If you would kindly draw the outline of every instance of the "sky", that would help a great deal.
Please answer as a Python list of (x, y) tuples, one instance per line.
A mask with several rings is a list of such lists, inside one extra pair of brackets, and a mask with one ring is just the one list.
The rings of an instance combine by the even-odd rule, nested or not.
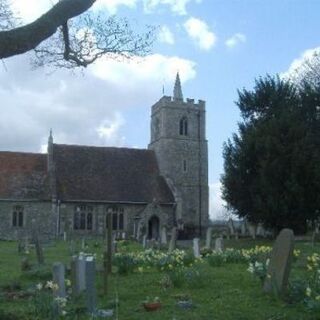
[[(91, 10), (96, 13), (102, 11), (106, 14), (127, 17), (133, 26), (143, 30), (145, 25), (157, 26), (156, 40), (151, 54), (143, 59), (136, 57), (129, 62), (101, 59), (83, 71), (42, 68), (33, 68), (30, 62), (31, 54), (26, 54), (3, 60), (0, 66), (0, 150), (36, 152), (45, 152), (49, 131), (52, 127), (55, 143), (146, 148), (150, 139), (150, 120), (151, 106), (164, 95), (172, 95), (175, 76), (179, 70), (184, 97), (205, 100), (209, 156), (210, 218), (221, 218), (225, 213), (220, 188), (220, 177), (223, 172), (223, 162), (222, 151), (223, 143), (237, 131), (237, 124), (241, 119), (236, 104), (238, 89), (251, 89), (254, 85), (254, 79), (267, 74), (289, 74), (314, 52), (320, 50), (319, 32), (320, 28), (320, 1), (315, 0), (126, 0), (98, 0)], [(49, 9), (57, 0), (10, 0), (22, 23), (30, 22)]]

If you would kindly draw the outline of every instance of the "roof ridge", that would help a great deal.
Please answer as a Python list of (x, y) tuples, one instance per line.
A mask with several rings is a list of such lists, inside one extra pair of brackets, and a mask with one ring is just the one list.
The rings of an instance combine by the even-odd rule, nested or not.
[(71, 144), (57, 144), (55, 143), (52, 145), (57, 146), (68, 147), (73, 148), (73, 147), (77, 148), (81, 148), (81, 147), (85, 148), (100, 149), (110, 149), (125, 150), (144, 151), (154, 151), (146, 148), (134, 148), (126, 147), (108, 146), (99, 146), (89, 145)]

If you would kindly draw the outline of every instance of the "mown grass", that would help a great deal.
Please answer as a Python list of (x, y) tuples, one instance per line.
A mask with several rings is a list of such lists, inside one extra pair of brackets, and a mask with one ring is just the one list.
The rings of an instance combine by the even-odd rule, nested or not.
[[(163, 289), (159, 283), (165, 273), (150, 269), (143, 273), (136, 272), (128, 275), (118, 275), (114, 272), (109, 280), (109, 292), (107, 296), (103, 296), (102, 283), (102, 273), (97, 273), (97, 285), (99, 297), (99, 305), (102, 309), (107, 307), (111, 300), (119, 298), (118, 319), (123, 320), (159, 319), (210, 320), (248, 320), (252, 319), (279, 320), (285, 319), (292, 320), (313, 320), (320, 319), (320, 314), (308, 312), (302, 304), (289, 304), (280, 299), (263, 293), (260, 281), (247, 272), (247, 264), (226, 264), (220, 267), (211, 267), (206, 263), (197, 264), (202, 279), (201, 286)], [(0, 286), (17, 282), (25, 289), (36, 284), (38, 279), (31, 278), (21, 271), (20, 266), (21, 260), (24, 255), (18, 254), (16, 242), (0, 242)], [(0, 309), (16, 315), (16, 319), (27, 320), (35, 319), (32, 313), (32, 301), (25, 299), (9, 301), (0, 298)], [(44, 246), (44, 254), (48, 272), (53, 262), (58, 261), (70, 264), (70, 252), (68, 244), (60, 241), (50, 246)], [(294, 247), (301, 250), (301, 257), (294, 263), (290, 278), (297, 279), (306, 276), (306, 257), (313, 252), (320, 252), (320, 247), (318, 243), (313, 249), (310, 243), (300, 242)], [(246, 240), (242, 239), (238, 241), (232, 240), (225, 242), (226, 247), (241, 248), (250, 248), (256, 245), (273, 245), (267, 240)], [(162, 303), (162, 308), (155, 312), (147, 312), (142, 308), (141, 303), (147, 297), (159, 297)], [(183, 310), (176, 306), (176, 294), (188, 294), (196, 306), (190, 310)], [(97, 253), (98, 265), (102, 263), (101, 253), (103, 249), (94, 247), (93, 242), (89, 242), (89, 247), (87, 251)], [(36, 264), (35, 251), (31, 250), (28, 256), (32, 264)], [(135, 244), (130, 246), (125, 250), (140, 250), (140, 247)], [(80, 319), (90, 319), (87, 315)]]

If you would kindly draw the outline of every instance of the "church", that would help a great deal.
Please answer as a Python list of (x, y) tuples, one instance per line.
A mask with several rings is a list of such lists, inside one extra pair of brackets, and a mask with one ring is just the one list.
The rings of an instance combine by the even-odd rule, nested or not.
[(60, 237), (65, 233), (73, 237), (80, 236), (103, 236), (107, 227), (107, 215), (111, 214), (112, 230), (120, 237), (137, 238), (145, 233), (149, 239), (158, 239), (163, 228), (170, 229), (175, 225), (178, 230), (178, 238), (185, 239), (203, 234), (208, 224), (208, 205), (209, 199), (208, 176), (208, 149), (206, 137), (205, 102), (201, 100), (188, 99), (184, 100), (179, 75), (177, 74), (172, 97), (164, 96), (151, 107), (151, 138), (147, 149), (142, 149), (56, 144), (50, 131), (47, 154), (0, 151), (0, 239), (19, 239), (30, 236), (31, 230), (36, 227), (42, 238), (52, 239)]

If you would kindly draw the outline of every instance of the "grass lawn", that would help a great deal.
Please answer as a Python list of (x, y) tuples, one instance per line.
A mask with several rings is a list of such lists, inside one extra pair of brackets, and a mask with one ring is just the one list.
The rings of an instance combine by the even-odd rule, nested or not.
[[(117, 293), (119, 301), (118, 319), (123, 320), (159, 319), (210, 320), (248, 320), (252, 319), (271, 320), (291, 319), (296, 320), (320, 320), (320, 314), (315, 312), (309, 312), (303, 304), (289, 304), (279, 299), (263, 293), (261, 282), (247, 271), (248, 264), (242, 263), (223, 264), (219, 267), (212, 267), (206, 262), (197, 263), (195, 268), (200, 272), (199, 283), (195, 283), (193, 287), (184, 283), (180, 288), (172, 287), (164, 290), (160, 283), (166, 273), (152, 268), (148, 269), (144, 272), (134, 272), (127, 275), (118, 275), (115, 271), (110, 278), (108, 295), (104, 296), (102, 292), (102, 273), (97, 273), (97, 286), (99, 298), (99, 307), (107, 308), (111, 300), (115, 300)], [(23, 254), (18, 254), (17, 242), (7, 242), (1, 241), (0, 246), (0, 289), (15, 282), (20, 284), (23, 289), (33, 286), (41, 280), (37, 277), (22, 272), (20, 267)], [(0, 320), (20, 319), (24, 320), (43, 319), (37, 318), (32, 313), (32, 298), (9, 300), (0, 295), (0, 309), (12, 315), (12, 318), (3, 318), (0, 311)], [(320, 252), (319, 243), (313, 249), (310, 243), (304, 242), (297, 242), (295, 248), (301, 250), (301, 255), (293, 265), (290, 279), (296, 279), (307, 276), (306, 267), (306, 258), (314, 252)], [(45, 261), (49, 271), (53, 262), (59, 261), (69, 264), (70, 260), (69, 248), (67, 243), (60, 241), (44, 248)], [(242, 239), (238, 241), (233, 240), (225, 241), (226, 247), (241, 248), (250, 248), (256, 245), (272, 245), (271, 242), (259, 240), (246, 240)], [(140, 304), (148, 296), (152, 298), (159, 297), (162, 303), (162, 308), (154, 312), (146, 312)], [(194, 308), (187, 310), (183, 310), (176, 305), (176, 298), (178, 294), (189, 295), (194, 303)], [(97, 253), (98, 265), (101, 265), (101, 247), (95, 248), (92, 240), (87, 251)], [(28, 256), (32, 264), (36, 264), (35, 253), (33, 248)], [(130, 244), (125, 250), (142, 250), (137, 244)], [(89, 316), (82, 316), (78, 319), (89, 319)], [(43, 277), (50, 277), (49, 272)]]

